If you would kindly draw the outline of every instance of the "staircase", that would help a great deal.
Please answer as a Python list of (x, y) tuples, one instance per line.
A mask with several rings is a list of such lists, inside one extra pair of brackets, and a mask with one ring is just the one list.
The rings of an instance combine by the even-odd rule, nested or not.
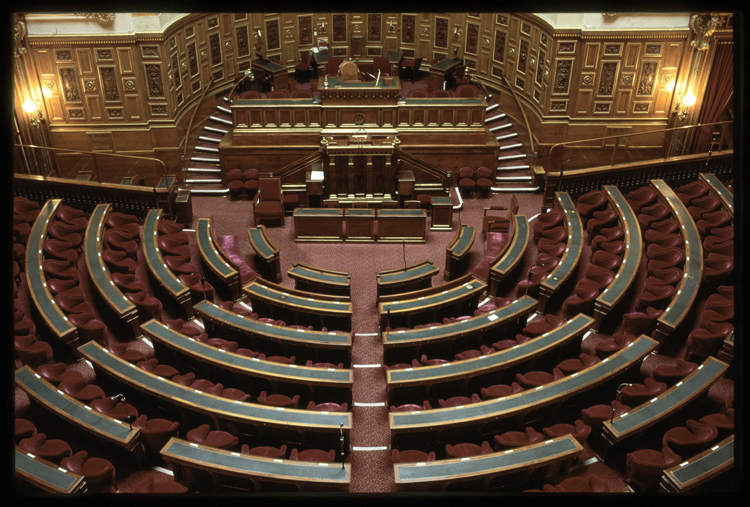
[(204, 195), (219, 195), (228, 194), (228, 189), (223, 186), (220, 166), (219, 151), (219, 144), (224, 136), (233, 130), (232, 116), (228, 99), (224, 97), (224, 103), (217, 106), (216, 112), (212, 114), (199, 137), (193, 151), (187, 170), (187, 175), (185, 181), (185, 188), (189, 189), (193, 194)]
[(498, 140), (500, 153), (499, 154), (496, 172), (496, 183), (492, 189), (497, 192), (537, 192), (541, 188), (533, 184), (533, 171), (527, 160), (527, 155), (522, 144), (519, 140), (517, 131), (511, 121), (507, 118), (505, 113), (500, 112), (499, 104), (490, 102), (486, 109), (485, 126)]

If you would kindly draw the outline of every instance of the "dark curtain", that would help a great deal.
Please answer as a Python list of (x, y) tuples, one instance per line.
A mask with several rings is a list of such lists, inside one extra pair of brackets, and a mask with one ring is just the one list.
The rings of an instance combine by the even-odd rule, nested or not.
[[(733, 90), (733, 44), (721, 44), (717, 49), (711, 72), (706, 90), (702, 107), (697, 123), (701, 124), (717, 122)], [(713, 126), (701, 127), (694, 145), (696, 150), (702, 150), (707, 146), (713, 130)]]

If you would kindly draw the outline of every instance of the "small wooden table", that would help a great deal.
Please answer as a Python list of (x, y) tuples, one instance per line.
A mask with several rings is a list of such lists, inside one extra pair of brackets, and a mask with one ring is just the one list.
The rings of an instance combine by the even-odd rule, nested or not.
[(293, 215), (295, 228), (295, 241), (299, 242), (314, 241), (343, 241), (343, 234), (342, 230), (343, 220), (343, 209), (339, 208), (296, 208)]
[(260, 68), (266, 71), (272, 77), (274, 90), (289, 90), (289, 79), (286, 67), (270, 61), (253, 61), (251, 66)]
[(376, 214), (376, 210), (368, 208), (350, 208), (345, 210), (344, 217), (346, 229), (345, 237), (346, 241), (355, 242), (375, 242), (374, 226)]
[(422, 209), (379, 209), (377, 213), (378, 225), (378, 242), (425, 242), (426, 211)]
[(449, 196), (431, 196), (431, 212), (432, 214), (430, 230), (452, 230), (453, 199)]
[(431, 66), (429, 72), (428, 90), (432, 91), (438, 89), (442, 89), (446, 77), (451, 73), (462, 63), (462, 59), (445, 59)]

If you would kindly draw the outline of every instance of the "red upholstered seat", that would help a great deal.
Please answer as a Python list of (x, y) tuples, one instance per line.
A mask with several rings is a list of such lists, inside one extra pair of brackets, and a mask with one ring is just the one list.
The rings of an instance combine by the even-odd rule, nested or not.
[[(455, 360), (464, 360), (489, 354), (493, 352), (493, 349), (484, 345), (480, 345), (480, 350), (470, 350), (464, 351), (460, 353), (455, 354)], [(422, 364), (426, 364), (422, 359)], [(432, 363), (435, 364), (441, 364), (439, 363)], [(423, 358), (427, 357), (423, 355)], [(443, 362), (448, 362), (447, 360)]]
[(585, 424), (583, 420), (577, 419), (574, 424), (561, 423), (553, 425), (552, 426), (543, 428), (543, 433), (549, 438), (554, 438), (568, 434), (569, 434), (583, 445), (587, 440), (592, 430), (591, 426)]
[(110, 352), (126, 361), (135, 363), (147, 359), (145, 354), (141, 351), (133, 348), (134, 342), (128, 342), (126, 343), (111, 344), (107, 347)]
[(623, 333), (639, 336), (642, 334), (650, 335), (656, 323), (656, 321), (663, 312), (664, 311), (652, 308), (647, 308), (645, 312), (633, 312), (622, 315), (624, 323), (623, 328)]
[(136, 260), (128, 257), (124, 251), (109, 249), (102, 250), (102, 258), (110, 272), (114, 272), (126, 274), (134, 274), (137, 266)]
[(153, 477), (148, 477), (134, 487), (133, 492), (143, 494), (175, 494), (186, 493), (189, 491), (187, 487), (172, 479), (155, 482)]
[(167, 235), (174, 234), (183, 231), (183, 225), (168, 219), (161, 219), (158, 224), (158, 230), (160, 234)]
[(545, 238), (556, 243), (563, 242), (566, 240), (568, 233), (567, 228), (562, 225), (546, 229), (539, 234), (540, 239)]
[(581, 353), (578, 358), (573, 358), (564, 360), (557, 365), (557, 366), (564, 374), (569, 375), (592, 366), (600, 361), (598, 357), (589, 355), (585, 353)]
[(56, 218), (66, 223), (74, 228), (76, 232), (81, 232), (85, 230), (88, 224), (88, 220), (85, 212), (66, 205), (62, 205), (57, 208), (55, 214)]
[(549, 272), (553, 271), (556, 268), (560, 261), (559, 257), (552, 256), (544, 253), (540, 253), (536, 258), (535, 263), (544, 269)]
[(472, 84), (464, 84), (458, 85), (454, 92), (454, 96), (459, 97), (478, 97), (479, 93), (478, 89)]
[(257, 402), (261, 404), (280, 407), (286, 407), (297, 408), (298, 402), (299, 404), (300, 395), (296, 395), (292, 398), (282, 394), (273, 394), (267, 395), (266, 391), (262, 391), (257, 398)]
[(493, 184), (493, 171), (488, 167), (482, 166), (477, 169), (476, 178), (476, 186), (485, 196), (489, 196), (489, 193)]
[(335, 368), (333, 369), (339, 368), (339, 369), (344, 367), (343, 363), (338, 363), (338, 364), (319, 362), (315, 363), (311, 361), (313, 360), (308, 360), (306, 364), (307, 367), (326, 368)]
[(284, 221), (284, 214), (283, 197), (280, 178), (259, 178), (259, 189), (257, 199), (253, 201), (253, 211), (256, 227), (261, 221), (270, 220), (280, 220), (283, 227)]
[(135, 305), (140, 316), (147, 319), (154, 318), (160, 318), (161, 315), (162, 305), (161, 301), (155, 297), (146, 295), (144, 292), (129, 292), (124, 294), (127, 299)]
[(537, 248), (539, 252), (544, 253), (548, 255), (560, 258), (563, 254), (567, 247), (567, 243), (561, 242), (555, 243), (550, 240), (543, 238), (537, 243)]
[(426, 399), (421, 405), (415, 404), (406, 404), (396, 407), (398, 406), (390, 405), (390, 412), (404, 412), (426, 410), (432, 410), (431, 404)]
[(47, 230), (49, 237), (70, 243), (73, 248), (79, 248), (83, 239), (83, 235), (74, 228), (62, 221), (53, 221), (49, 223)]
[(624, 237), (625, 232), (623, 226), (618, 225), (611, 227), (606, 227), (599, 230), (598, 234), (591, 239), (591, 243), (592, 251), (600, 249), (602, 244), (608, 242), (618, 240)]
[(44, 363), (50, 363), (53, 359), (53, 352), (50, 344), (42, 340), (38, 340), (35, 335), (14, 336), (14, 350), (21, 362), (25, 365), (35, 368)]
[(722, 438), (727, 434), (733, 433), (735, 424), (734, 423), (734, 408), (728, 408), (725, 413), (710, 414), (700, 418), (698, 422), (717, 428), (719, 434), (718, 438)]
[(43, 243), (42, 248), (47, 258), (52, 258), (65, 261), (71, 264), (76, 263), (78, 258), (78, 253), (72, 244), (68, 242), (55, 239), (46, 239)]
[(52, 259), (47, 259), (42, 262), (43, 270), (48, 277), (61, 279), (72, 280), (77, 286), (80, 278), (78, 271), (75, 266), (72, 266), (66, 262)]
[(602, 493), (611, 492), (608, 484), (594, 475), (590, 475), (587, 477), (571, 477), (564, 480), (555, 486), (546, 483), (543, 487), (543, 492), (564, 493)]
[(565, 376), (559, 368), (554, 368), (552, 373), (541, 371), (531, 371), (524, 374), (520, 373), (516, 374), (516, 381), (522, 386), (527, 389), (537, 387), (560, 379)]
[(426, 453), (422, 451), (414, 450), (404, 450), (400, 451), (397, 449), (392, 449), (392, 461), (395, 463), (422, 462), (435, 461), (436, 453), (433, 451), (429, 453)]
[[(565, 299), (562, 309), (563, 315), (569, 318), (572, 318), (580, 313), (589, 314), (593, 312), (594, 303), (599, 294), (599, 288), (593, 287), (586, 290), (579, 290), (577, 294), (572, 295)], [(585, 279), (581, 281), (589, 281)]]
[(121, 401), (113, 397), (107, 397), (93, 400), (88, 404), (96, 411), (117, 419), (125, 421), (138, 418), (138, 411), (134, 406)]
[(471, 194), (476, 188), (476, 173), (473, 168), (469, 167), (462, 167), (459, 171), (458, 177), (459, 179), (459, 186), (464, 194)]
[(687, 205), (691, 203), (693, 199), (699, 198), (707, 194), (710, 190), (708, 184), (701, 180), (696, 180), (681, 186), (674, 192), (682, 202)]
[(128, 234), (125, 234), (116, 229), (109, 229), (104, 232), (103, 237), (105, 247), (125, 252), (128, 257), (135, 259), (137, 255), (138, 245)]
[(686, 426), (673, 427), (665, 433), (662, 440), (662, 445), (684, 456), (692, 456), (703, 451), (715, 440), (718, 435), (718, 429), (714, 426), (703, 423), (693, 420), (686, 420)]
[(557, 210), (553, 210), (540, 214), (537, 218), (533, 227), (535, 239), (538, 239), (539, 236), (544, 230), (555, 227), (563, 223), (563, 213)]
[(710, 213), (718, 210), (722, 204), (721, 200), (716, 195), (706, 195), (702, 197), (693, 199), (690, 206), (688, 206), (688, 212), (694, 220), (698, 220), (706, 213)]
[(730, 212), (723, 210), (719, 210), (714, 212), (708, 212), (703, 214), (700, 220), (696, 220), (696, 226), (700, 235), (704, 236), (713, 231), (714, 229), (726, 226), (732, 221), (733, 216)]
[(460, 458), (486, 454), (490, 454), (494, 451), (487, 441), (483, 441), (481, 445), (470, 443), (460, 443), (455, 445), (447, 444), (445, 447), (448, 458)]
[(591, 216), (586, 223), (586, 229), (590, 239), (599, 234), (599, 231), (604, 228), (608, 228), (616, 225), (619, 216), (617, 212), (609, 207), (603, 210), (593, 212)]
[(197, 266), (190, 262), (190, 258), (182, 255), (164, 255), (163, 259), (168, 268), (175, 274), (188, 274), (199, 273), (200, 271)]
[(607, 206), (608, 198), (606, 192), (599, 190), (593, 190), (581, 196), (577, 199), (576, 209), (581, 216), (587, 218), (591, 216), (595, 211), (599, 211)]
[(522, 330), (523, 334), (530, 337), (536, 337), (560, 326), (566, 322), (566, 318), (558, 317), (551, 314), (547, 314), (540, 318), (536, 318), (527, 324)]
[(170, 379), (174, 382), (186, 386), (191, 387), (195, 380), (195, 373), (191, 372), (187, 372), (189, 373), (175, 375)]
[(235, 388), (224, 388), (219, 395), (221, 397), (236, 401), (243, 402), (250, 399), (250, 395), (239, 389)]
[(273, 355), (274, 356), (268, 356), (264, 358), (269, 361), (274, 362), (285, 364), (294, 364), (296, 360), (296, 357), (294, 356), (289, 357)]
[(644, 238), (647, 243), (651, 243), (667, 234), (671, 234), (679, 231), (679, 223), (675, 220), (671, 218), (667, 218), (658, 222), (652, 222), (648, 229), (643, 229)]
[(481, 388), (480, 392), (482, 400), (498, 398), (515, 394), (524, 390), (518, 383), (514, 382), (510, 386), (501, 384), (494, 385), (486, 388)]
[(611, 254), (601, 249), (594, 252), (591, 259), (592, 263), (601, 267), (609, 270), (614, 271), (619, 267), (622, 262), (621, 256)]
[(681, 267), (686, 258), (686, 254), (684, 250), (680, 248), (670, 248), (662, 250), (654, 251), (654, 254), (647, 263), (647, 269), (648, 273), (654, 275), (656, 270), (662, 269), (666, 269), (674, 267)]
[(235, 352), (238, 347), (238, 343), (234, 341), (231, 341), (220, 338), (208, 338), (205, 343), (207, 344), (228, 352)]
[(627, 403), (635, 406), (662, 393), (667, 389), (667, 384), (660, 382), (646, 376), (643, 383), (635, 383), (631, 385), (627, 385), (622, 388), (621, 392)]
[(516, 286), (515, 294), (516, 298), (526, 295), (534, 298), (538, 294), (539, 286), (547, 277), (549, 274), (545, 269), (540, 266), (533, 266), (530, 270), (529, 275), (526, 279), (519, 281)]
[(106, 459), (95, 457), (88, 457), (88, 453), (84, 450), (82, 450), (67, 458), (62, 459), (61, 464), (62, 467), (74, 473), (84, 476), (87, 489), (87, 493), (110, 493), (114, 485), (115, 475), (115, 469), (112, 463)]
[(57, 384), (66, 381), (85, 381), (83, 374), (79, 371), (71, 368), (64, 363), (59, 362), (57, 363), (43, 364), (38, 366), (36, 369), (36, 373), (49, 382)]
[[(244, 180), (243, 171), (237, 168), (233, 168), (226, 172), (226, 185), (230, 192), (230, 196), (234, 197), (242, 191), (243, 187)], [(240, 98), (244, 98), (241, 95)]]
[(644, 186), (630, 192), (626, 195), (626, 199), (635, 213), (638, 214), (642, 207), (648, 206), (652, 204), (656, 201), (658, 194), (655, 188), (648, 186)]
[(595, 405), (581, 410), (581, 414), (583, 422), (592, 427), (592, 431), (598, 434), (602, 427), (605, 420), (609, 421), (611, 419), (631, 410), (631, 407), (615, 400), (608, 405), (602, 404)]
[(175, 239), (170, 235), (168, 236), (160, 236), (157, 241), (159, 248), (162, 252), (162, 254), (177, 255), (181, 255), (190, 258), (191, 254), (191, 250), (189, 245)]
[(690, 332), (687, 339), (687, 352), (702, 358), (708, 357), (710, 355), (716, 355), (721, 348), (724, 341), (733, 330), (733, 325), (727, 322), (723, 323), (719, 322), (709, 322), (705, 326), (697, 328)]
[(643, 292), (639, 293), (635, 302), (635, 311), (643, 311), (650, 307), (658, 309), (665, 309), (669, 303), (674, 297), (677, 290), (673, 285), (664, 285), (652, 286), (646, 285)]
[(175, 368), (169, 365), (163, 364), (159, 364), (157, 358), (152, 358), (146, 360), (137, 362), (136, 366), (155, 375), (166, 378), (171, 378), (179, 374), (179, 371)]
[(211, 430), (209, 424), (204, 424), (187, 432), (187, 440), (195, 443), (227, 450), (236, 448), (239, 442), (238, 437), (227, 432), (219, 430)]
[(87, 383), (85, 380), (70, 380), (59, 383), (58, 387), (61, 391), (78, 400), (87, 403), (93, 400), (105, 398), (105, 394), (102, 388), (94, 384)]
[(63, 459), (72, 455), (72, 450), (69, 444), (63, 440), (55, 439), (47, 439), (45, 433), (37, 433), (36, 435), (20, 440), (18, 446), (24, 451), (57, 464), (59, 464)]
[(305, 409), (309, 410), (331, 412), (346, 412), (348, 409), (348, 403), (346, 402), (340, 404), (329, 402), (318, 404), (317, 405), (314, 401), (310, 401)]
[(712, 252), (708, 254), (704, 261), (703, 282), (708, 283), (721, 283), (731, 274), (734, 269), (734, 262), (732, 257)]
[(649, 282), (650, 277), (647, 278), (645, 283), (655, 285), (675, 285), (684, 277), (684, 273), (681, 268), (672, 267), (674, 268), (655, 269), (653, 278), (657, 279), (662, 283), (657, 283), (654, 281)]
[(497, 341), (492, 344), (492, 346), (495, 351), (499, 351), (514, 347), (523, 343), (530, 340), (530, 337), (519, 333), (516, 335), (515, 339), (506, 339)]
[(149, 419), (145, 414), (141, 414), (132, 424), (134, 428), (139, 428), (140, 440), (147, 454), (151, 455), (158, 454), (161, 449), (164, 445), (172, 436), (176, 436), (179, 428), (179, 422), (158, 418)]
[(251, 168), (244, 171), (243, 176), (243, 189), (252, 197), (257, 191), (259, 187), (260, 172), (257, 169)]
[(673, 384), (697, 369), (698, 365), (696, 363), (690, 362), (677, 358), (673, 364), (664, 364), (655, 368), (652, 374), (654, 380), (665, 383), (669, 385)]
[(286, 455), (287, 445), (282, 445), (278, 448), (267, 446), (259, 446), (250, 448), (248, 444), (243, 444), (241, 448), (240, 454), (259, 456), (269, 458), (284, 459)]
[(37, 429), (35, 425), (30, 421), (26, 419), (20, 418), (15, 418), (14, 425), (14, 442), (17, 443), (21, 440), (27, 438), (31, 437), (37, 434)]
[(91, 313), (76, 313), (68, 315), (68, 318), (72, 324), (78, 328), (79, 335), (86, 341), (95, 340), (93, 341), (103, 342), (104, 338), (108, 335), (108, 329), (105, 323), (101, 320), (94, 318)]
[(625, 347), (636, 339), (634, 335), (619, 333), (614, 333), (611, 338), (598, 342), (595, 348), (597, 355), (601, 357), (609, 355)]
[(530, 426), (527, 426), (524, 431), (508, 431), (494, 437), (496, 451), (515, 448), (533, 444), (541, 441), (544, 439), (544, 435)]
[(653, 205), (642, 207), (637, 216), (638, 221), (642, 230), (648, 230), (654, 222), (658, 222), (669, 217), (671, 213), (670, 208), (665, 204), (661, 202), (658, 202)]
[(327, 451), (316, 449), (310, 449), (299, 451), (295, 448), (293, 448), (290, 454), (290, 460), (295, 460), (309, 462), (316, 462), (320, 463), (331, 462), (335, 460), (336, 453), (334, 449)]
[(462, 396), (456, 396), (446, 399), (448, 400), (440, 399), (438, 400), (440, 408), (450, 407), (454, 407), (477, 403), (482, 401), (480, 397), (475, 393), (470, 396), (472, 397)]

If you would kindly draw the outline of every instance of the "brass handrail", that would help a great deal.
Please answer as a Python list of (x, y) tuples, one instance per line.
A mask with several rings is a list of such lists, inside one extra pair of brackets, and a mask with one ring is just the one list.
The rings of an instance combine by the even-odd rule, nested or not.
[(23, 148), (27, 148), (47, 150), (91, 155), (94, 162), (94, 165), (97, 170), (97, 176), (101, 183), (101, 178), (98, 173), (98, 166), (96, 166), (96, 157), (101, 156), (105, 156), (121, 158), (144, 160), (155, 162), (161, 165), (162, 169), (162, 176), (167, 177), (166, 167), (165, 163), (159, 159), (154, 158), (130, 155), (125, 155), (110, 153), (98, 152), (94, 152), (83, 150), (76, 150), (61, 148), (49, 147), (33, 145), (21, 144), (16, 143), (15, 146)]
[(208, 84), (205, 86), (201, 97), (193, 111), (186, 133), (178, 148), (184, 144), (182, 157), (184, 158), (186, 156), (187, 146), (188, 145), (187, 140), (192, 130), (194, 119), (201, 104), (202, 104), (209, 89), (215, 80), (215, 77), (212, 77)]
[(513, 96), (521, 111), (529, 138), (531, 151), (534, 154), (536, 154), (536, 150), (534, 146), (534, 136), (531, 131), (526, 112), (517, 95), (515, 91), (506, 78), (503, 76), (501, 77), (510, 90), (512, 95)]

